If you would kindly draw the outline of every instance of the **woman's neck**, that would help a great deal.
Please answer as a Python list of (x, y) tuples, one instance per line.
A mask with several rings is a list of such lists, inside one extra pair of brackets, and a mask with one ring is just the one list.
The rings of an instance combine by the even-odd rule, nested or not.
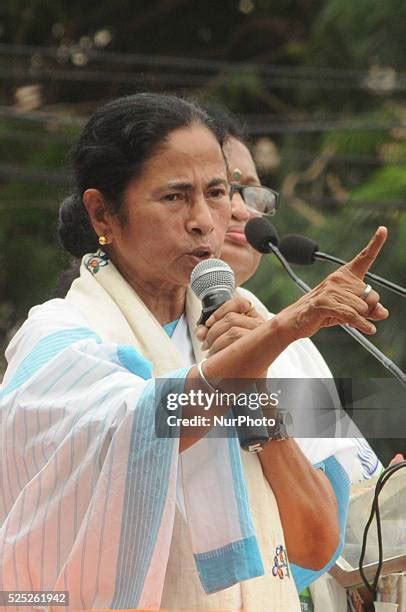
[(162, 325), (173, 321), (179, 319), (185, 310), (186, 292), (186, 288), (181, 286), (177, 286), (161, 284), (157, 285), (153, 283), (140, 283), (139, 281), (132, 279), (131, 285), (145, 305), (155, 317)]

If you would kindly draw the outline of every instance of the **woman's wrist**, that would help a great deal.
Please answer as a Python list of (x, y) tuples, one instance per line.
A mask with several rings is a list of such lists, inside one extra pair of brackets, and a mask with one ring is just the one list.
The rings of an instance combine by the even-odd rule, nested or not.
[(297, 339), (293, 333), (294, 325), (287, 313), (283, 310), (267, 321), (268, 328), (266, 334), (266, 335), (272, 343), (275, 348), (279, 348), (280, 352), (284, 350), (293, 342)]

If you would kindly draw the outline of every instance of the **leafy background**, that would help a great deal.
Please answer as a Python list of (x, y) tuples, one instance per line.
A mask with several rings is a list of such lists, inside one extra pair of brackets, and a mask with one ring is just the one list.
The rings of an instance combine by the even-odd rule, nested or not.
[[(197, 2), (193, 0), (121, 0), (111, 1), (3, 0), (0, 9), (0, 339), (1, 353), (31, 306), (51, 297), (59, 274), (70, 262), (57, 246), (54, 231), (58, 205), (70, 188), (69, 151), (86, 117), (100, 104), (116, 96), (146, 90), (178, 92), (220, 102), (241, 116), (247, 127), (253, 151), (264, 183), (281, 191), (283, 204), (274, 221), (280, 234), (298, 232), (318, 240), (321, 249), (349, 260), (367, 241), (378, 224), (388, 225), (389, 239), (373, 271), (406, 285), (406, 116), (404, 59), (406, 55), (406, 4), (400, 0), (300, 0), (234, 0)], [(314, 339), (337, 377), (386, 377), (385, 369), (337, 328), (318, 333)], [(404, 321), (405, 309), (403, 300), (381, 289), (382, 299), (392, 312), (390, 320), (380, 325), (373, 342), (404, 370), (406, 365)], [(293, 301), (300, 294), (270, 256), (249, 285), (274, 312)], [(332, 269), (328, 263), (297, 269), (306, 282), (313, 285)], [(404, 439), (371, 441), (385, 461), (396, 450), (404, 450)]]

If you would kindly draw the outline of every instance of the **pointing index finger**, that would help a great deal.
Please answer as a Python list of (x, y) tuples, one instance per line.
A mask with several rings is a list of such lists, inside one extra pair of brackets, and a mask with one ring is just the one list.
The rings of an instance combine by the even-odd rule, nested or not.
[(383, 226), (380, 226), (365, 248), (359, 253), (347, 264), (349, 269), (361, 280), (374, 262), (382, 248), (387, 238), (387, 228)]

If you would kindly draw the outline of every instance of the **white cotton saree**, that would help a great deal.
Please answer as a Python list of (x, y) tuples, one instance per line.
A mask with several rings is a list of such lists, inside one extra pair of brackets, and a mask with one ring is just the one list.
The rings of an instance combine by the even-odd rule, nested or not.
[[(84, 258), (80, 275), (65, 300), (52, 300), (34, 309), (7, 349), (8, 368), (0, 392), (1, 435), (0, 548), (0, 590), (24, 590), (70, 591), (70, 609), (106, 608), (113, 609), (160, 609), (174, 523), (179, 459), (179, 438), (156, 436), (155, 408), (159, 393), (182, 392), (189, 365), (162, 328), (102, 252)], [(236, 584), (243, 584), (243, 607), (253, 612), (270, 610), (266, 580), (255, 592), (255, 578), (265, 575), (262, 550), (266, 547), (266, 532), (256, 533), (244, 473), (245, 463), (258, 464), (256, 456), (242, 460), (237, 438), (204, 439), (198, 453), (204, 453), (205, 462), (191, 460), (185, 467), (197, 477), (184, 480), (188, 530), (194, 561), (204, 594), (218, 593)], [(328, 475), (340, 491), (340, 519), (344, 520), (348, 482), (345, 470), (336, 461)], [(187, 314), (190, 329), (194, 327), (201, 306), (188, 291)], [(279, 609), (299, 610), (296, 591), (290, 588)], [(298, 585), (306, 585), (319, 573), (303, 571)], [(201, 486), (201, 480), (208, 484), (211, 504), (207, 504), (208, 489)], [(200, 347), (194, 342), (195, 357), (201, 358)], [(158, 388), (154, 382), (158, 376), (164, 381)]]

